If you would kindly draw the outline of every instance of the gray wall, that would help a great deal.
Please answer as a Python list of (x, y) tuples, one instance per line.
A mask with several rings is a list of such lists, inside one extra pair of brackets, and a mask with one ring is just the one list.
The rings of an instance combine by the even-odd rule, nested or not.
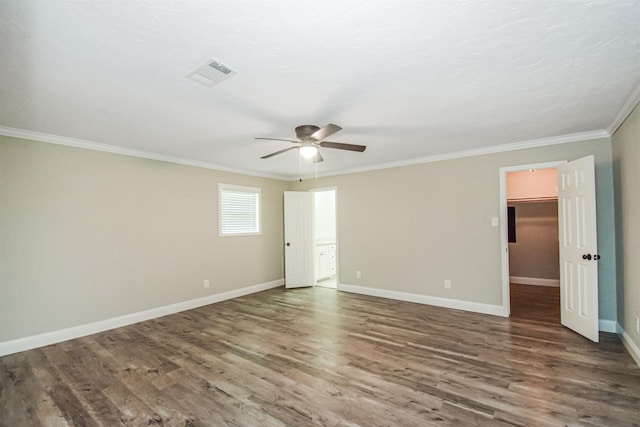
[[(338, 198), (339, 283), (497, 305), (502, 305), (502, 289), (500, 227), (491, 227), (491, 218), (500, 216), (499, 167), (574, 159), (593, 154), (596, 161), (596, 179), (599, 251), (602, 255), (599, 272), (599, 302), (601, 319), (616, 320), (616, 278), (611, 143), (609, 138), (558, 145), (330, 177), (294, 183), (295, 190), (336, 186)], [(452, 289), (446, 290), (442, 284), (445, 279), (452, 279)], [(362, 270), (362, 279), (357, 279), (355, 273)]]
[[(5, 137), (0, 137), (0, 342), (84, 324), (276, 280), (282, 278), (282, 196), (289, 183), (101, 152)], [(217, 186), (219, 182), (262, 187), (262, 236), (218, 237)], [(203, 279), (211, 280), (211, 288), (203, 289)]]
[(618, 246), (618, 294), (619, 298), (618, 309), (618, 320), (628, 336), (636, 345), (640, 348), (640, 335), (635, 328), (636, 317), (640, 317), (640, 164), (640, 106), (637, 106), (613, 136), (613, 151), (616, 191), (616, 211), (618, 212), (616, 224), (616, 234)]
[(558, 206), (557, 200), (540, 202), (510, 202), (509, 206), (516, 207), (516, 243), (509, 243), (509, 261), (510, 275), (521, 277), (559, 280), (560, 275), (559, 260)]

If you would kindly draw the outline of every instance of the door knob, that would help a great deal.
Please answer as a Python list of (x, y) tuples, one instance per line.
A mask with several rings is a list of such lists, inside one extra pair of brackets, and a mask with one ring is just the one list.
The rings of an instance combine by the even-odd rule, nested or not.
[(585, 254), (581, 257), (586, 260), (591, 260), (592, 258), (591, 254)]
[(290, 243), (288, 242), (287, 241), (286, 246), (290, 246)]
[(593, 258), (595, 259), (593, 260), (598, 260), (602, 257), (598, 254), (595, 254)]

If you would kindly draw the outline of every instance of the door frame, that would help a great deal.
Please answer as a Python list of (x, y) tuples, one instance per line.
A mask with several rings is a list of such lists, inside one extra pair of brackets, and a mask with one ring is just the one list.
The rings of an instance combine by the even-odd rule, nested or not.
[(534, 169), (545, 169), (556, 168), (567, 163), (567, 160), (560, 160), (541, 163), (501, 167), (500, 170), (500, 185), (499, 189), (500, 195), (500, 220), (501, 244), (502, 276), (502, 306), (503, 314), (506, 318), (510, 316), (510, 280), (508, 244), (507, 193), (507, 173), (512, 172), (516, 172)]
[[(336, 291), (338, 288), (340, 283), (339, 276), (340, 263), (339, 260), (339, 253), (340, 249), (339, 242), (339, 226), (338, 203), (338, 190), (337, 186), (332, 186), (328, 187), (315, 188), (308, 190), (313, 193), (317, 192), (330, 191), (334, 191), (335, 203), (335, 213), (336, 253)], [(314, 234), (313, 238), (315, 243), (315, 220), (316, 222), (315, 213), (315, 196), (313, 199), (313, 216)], [(314, 269), (316, 268), (315, 263), (315, 253), (314, 256)], [(314, 278), (314, 286), (315, 284), (315, 276)]]

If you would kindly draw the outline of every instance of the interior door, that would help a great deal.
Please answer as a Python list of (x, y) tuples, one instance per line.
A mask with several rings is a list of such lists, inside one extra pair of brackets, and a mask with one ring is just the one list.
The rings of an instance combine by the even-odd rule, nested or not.
[(284, 228), (285, 250), (285, 288), (294, 288), (315, 285), (314, 272), (313, 217), (313, 194), (308, 192), (285, 191), (284, 196)]
[(596, 219), (594, 156), (588, 156), (558, 167), (558, 200), (560, 247), (561, 324), (595, 342), (599, 340), (598, 329), (598, 263)]

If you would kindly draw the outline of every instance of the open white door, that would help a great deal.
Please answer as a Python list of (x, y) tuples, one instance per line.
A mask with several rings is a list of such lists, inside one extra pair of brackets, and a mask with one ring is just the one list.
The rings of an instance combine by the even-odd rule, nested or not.
[(599, 342), (598, 295), (598, 279), (596, 213), (594, 156), (588, 156), (558, 167), (558, 200), (560, 248), (561, 324), (595, 342)]
[(285, 191), (284, 196), (284, 228), (285, 250), (285, 288), (294, 288), (315, 285), (313, 257), (314, 253), (313, 240), (313, 194), (308, 192)]

